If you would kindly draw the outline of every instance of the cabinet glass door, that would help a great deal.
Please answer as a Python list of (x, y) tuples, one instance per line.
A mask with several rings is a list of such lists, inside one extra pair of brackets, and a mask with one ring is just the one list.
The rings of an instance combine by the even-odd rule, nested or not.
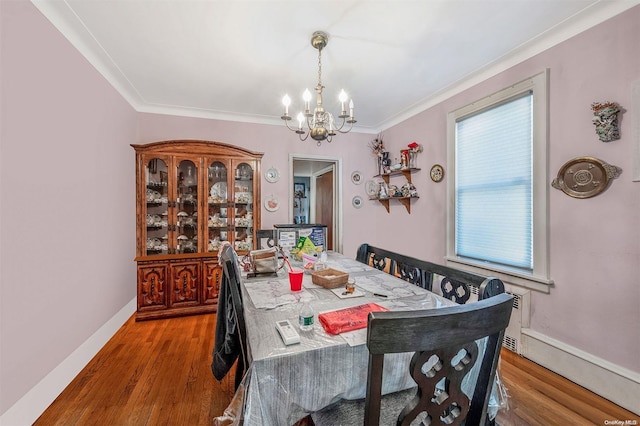
[(198, 250), (198, 184), (198, 170), (195, 164), (190, 160), (183, 160), (178, 163), (176, 176), (177, 182), (176, 186), (177, 190), (176, 207), (174, 210), (177, 236), (176, 253), (196, 253)]
[(168, 224), (168, 169), (167, 164), (163, 159), (157, 158), (152, 158), (145, 165), (146, 213), (145, 217), (146, 223), (146, 255), (168, 254), (168, 233), (169, 229)]
[(243, 162), (236, 165), (234, 172), (234, 202), (233, 206), (234, 244), (235, 250), (240, 251), (246, 251), (253, 249), (253, 231), (254, 221), (253, 216), (254, 212), (253, 181), (254, 170), (250, 164)]
[(220, 161), (215, 161), (208, 165), (208, 199), (207, 206), (208, 210), (207, 225), (207, 232), (208, 236), (207, 247), (207, 252), (215, 252), (219, 250), (221, 243), (228, 240), (228, 218), (229, 214), (228, 203), (227, 172), (227, 166)]

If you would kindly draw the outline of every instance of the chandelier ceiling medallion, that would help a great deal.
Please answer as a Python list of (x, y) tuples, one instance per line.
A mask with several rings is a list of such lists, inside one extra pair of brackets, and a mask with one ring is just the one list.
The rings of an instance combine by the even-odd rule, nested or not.
[[(281, 117), (285, 122), (288, 129), (296, 132), (299, 136), (300, 140), (304, 141), (310, 136), (317, 141), (317, 145), (320, 146), (323, 139), (330, 143), (337, 132), (346, 133), (352, 130), (353, 125), (356, 121), (354, 118), (354, 107), (353, 100), (349, 100), (349, 111), (347, 114), (346, 103), (348, 97), (343, 89), (338, 96), (341, 103), (341, 114), (337, 117), (342, 119), (341, 123), (337, 128), (334, 120), (333, 115), (325, 110), (322, 100), (322, 92), (324, 88), (322, 84), (322, 68), (321, 57), (322, 49), (328, 44), (328, 33), (321, 31), (317, 31), (313, 33), (311, 40), (311, 45), (318, 50), (318, 82), (315, 90), (317, 94), (317, 103), (312, 113), (310, 109), (311, 93), (307, 88), (303, 94), (304, 106), (304, 113), (300, 112), (297, 116), (298, 124), (298, 128), (293, 128), (289, 126), (289, 122), (292, 118), (289, 114), (288, 110), (291, 100), (287, 94), (281, 99), (284, 106), (284, 113)], [(342, 130), (348, 124), (348, 129)]]

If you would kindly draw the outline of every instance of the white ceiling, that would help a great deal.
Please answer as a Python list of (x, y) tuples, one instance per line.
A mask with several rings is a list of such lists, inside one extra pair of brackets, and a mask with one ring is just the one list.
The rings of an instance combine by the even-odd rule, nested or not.
[(463, 89), (637, 4), (640, 0), (332, 0), (317, 1), (297, 0), (31, 0), (41, 11), (138, 111), (263, 123), (281, 123), (281, 99), (286, 92), (293, 100), (291, 111), (294, 116), (301, 107), (301, 93), (306, 88), (313, 89), (317, 81), (317, 50), (310, 45), (311, 34), (318, 29), (328, 32), (331, 38), (322, 55), (325, 107), (338, 114), (337, 93), (343, 88), (353, 97), (358, 131), (375, 133), (423, 110), (443, 98)]

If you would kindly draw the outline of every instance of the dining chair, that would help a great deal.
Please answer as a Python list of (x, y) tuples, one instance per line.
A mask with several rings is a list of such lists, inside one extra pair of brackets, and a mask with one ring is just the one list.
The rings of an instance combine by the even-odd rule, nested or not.
[(246, 328), (244, 316), (243, 303), (240, 285), (241, 276), (239, 271), (237, 254), (230, 244), (226, 244), (221, 250), (219, 255), (223, 270), (222, 279), (218, 301), (212, 370), (217, 380), (222, 380), (231, 368), (233, 363), (237, 360), (235, 375), (235, 389), (239, 386), (248, 365), (248, 357), (246, 339)]
[(356, 260), (362, 263), (366, 264), (384, 272), (388, 272), (394, 269), (394, 265), (392, 260), (384, 255), (380, 255), (374, 251), (370, 251), (370, 246), (364, 242), (358, 249), (356, 256)]
[(431, 290), (430, 282), (426, 281), (426, 275), (425, 271), (409, 263), (404, 262), (400, 261), (395, 261), (395, 275), (404, 280), (418, 286), (426, 289)]
[[(488, 425), (487, 412), (488, 404), (495, 376), (505, 329), (508, 325), (512, 307), (512, 296), (504, 293), (473, 303), (430, 310), (377, 312), (370, 313), (368, 320), (367, 343), (369, 357), (365, 400), (351, 401), (341, 400), (313, 414), (312, 419), (317, 426), (362, 424), (367, 425), (409, 425), (414, 419), (430, 425)], [(382, 396), (384, 354), (414, 352), (407, 369), (418, 386), (407, 390)], [(478, 378), (469, 395), (462, 390), (462, 380), (478, 362)], [(485, 338), (484, 351), (480, 350), (477, 341)]]

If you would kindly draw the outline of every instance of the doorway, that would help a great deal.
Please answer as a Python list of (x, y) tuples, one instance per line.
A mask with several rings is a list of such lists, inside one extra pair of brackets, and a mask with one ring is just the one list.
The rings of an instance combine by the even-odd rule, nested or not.
[[(341, 204), (339, 203), (341, 188), (341, 166), (340, 159), (328, 157), (297, 154), (290, 154), (290, 182), (293, 182), (289, 190), (289, 213), (290, 223), (300, 223), (303, 219), (307, 223), (315, 223), (327, 225), (327, 248), (342, 253), (342, 230), (341, 226), (342, 212)], [(300, 182), (306, 182), (305, 190), (306, 200), (299, 200)], [(301, 215), (300, 208), (303, 204), (306, 208)]]

